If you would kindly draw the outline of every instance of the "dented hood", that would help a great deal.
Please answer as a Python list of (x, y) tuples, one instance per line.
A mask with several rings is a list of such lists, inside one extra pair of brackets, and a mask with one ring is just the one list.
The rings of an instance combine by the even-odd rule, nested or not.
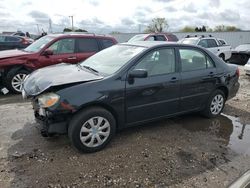
[(26, 79), (23, 86), (26, 96), (35, 96), (50, 88), (50, 87), (57, 86), (74, 83), (91, 81), (98, 80), (103, 78), (103, 76), (98, 75), (89, 71), (79, 67), (78, 65), (66, 64), (62, 63), (64, 64), (53, 65), (55, 66), (50, 66), (45, 68), (39, 69), (29, 75)]
[(27, 55), (31, 53), (30, 52), (26, 52), (21, 50), (13, 49), (15, 50), (8, 50), (0, 51), (0, 59), (10, 58), (14, 57)]

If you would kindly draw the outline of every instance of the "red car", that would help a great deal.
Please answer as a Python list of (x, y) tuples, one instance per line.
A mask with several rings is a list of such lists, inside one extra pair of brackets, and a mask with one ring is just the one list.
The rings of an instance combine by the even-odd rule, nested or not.
[(33, 71), (40, 68), (56, 64), (63, 63), (68, 63), (75, 64), (84, 60), (101, 50), (111, 46), (117, 43), (116, 39), (110, 36), (97, 35), (93, 34), (52, 34), (43, 37), (36, 41), (32, 44), (26, 48), (22, 50), (8, 50), (0, 52), (0, 73), (2, 80), (3, 85), (7, 87), (10, 90), (15, 93), (20, 93), (22, 89), (22, 84), (27, 75)]
[(177, 42), (178, 40), (177, 36), (171, 33), (152, 33), (148, 34), (140, 34), (136, 35), (130, 39), (129, 40), (128, 42), (141, 41), (166, 41)]

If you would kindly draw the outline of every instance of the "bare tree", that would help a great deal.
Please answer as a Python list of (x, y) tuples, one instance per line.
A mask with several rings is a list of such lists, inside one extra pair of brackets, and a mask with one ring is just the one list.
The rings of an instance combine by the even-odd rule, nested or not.
[(153, 22), (149, 25), (147, 27), (145, 31), (146, 33), (155, 32), (163, 32), (163, 30), (168, 28), (168, 24), (166, 19), (164, 18), (155, 18), (151, 21)]

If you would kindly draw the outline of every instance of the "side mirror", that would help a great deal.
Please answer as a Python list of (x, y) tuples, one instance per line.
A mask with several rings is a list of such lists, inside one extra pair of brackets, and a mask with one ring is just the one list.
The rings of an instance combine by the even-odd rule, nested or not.
[(148, 74), (147, 70), (143, 69), (134, 69), (136, 70), (132, 70), (129, 74), (129, 78), (145, 78), (149, 75)]
[(53, 51), (49, 49), (46, 49), (43, 53), (43, 55), (48, 56), (53, 55)]

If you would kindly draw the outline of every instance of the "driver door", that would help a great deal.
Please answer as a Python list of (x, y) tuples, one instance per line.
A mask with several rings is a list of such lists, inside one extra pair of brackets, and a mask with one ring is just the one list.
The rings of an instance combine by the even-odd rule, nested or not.
[(60, 39), (56, 41), (46, 49), (53, 51), (53, 55), (45, 55), (42, 53), (39, 58), (39, 68), (43, 67), (57, 64), (62, 63), (69, 63), (74, 64), (79, 62), (77, 56), (75, 52), (75, 39), (73, 38), (67, 38), (63, 39)]
[(149, 52), (144, 56), (132, 70), (143, 69), (147, 70), (148, 74), (147, 78), (134, 78), (133, 82), (126, 81), (126, 103), (127, 123), (130, 124), (147, 120), (155, 119), (160, 117), (169, 115), (177, 113), (179, 109), (180, 82), (180, 74), (177, 70), (176, 61), (175, 50), (171, 48), (160, 48)]

